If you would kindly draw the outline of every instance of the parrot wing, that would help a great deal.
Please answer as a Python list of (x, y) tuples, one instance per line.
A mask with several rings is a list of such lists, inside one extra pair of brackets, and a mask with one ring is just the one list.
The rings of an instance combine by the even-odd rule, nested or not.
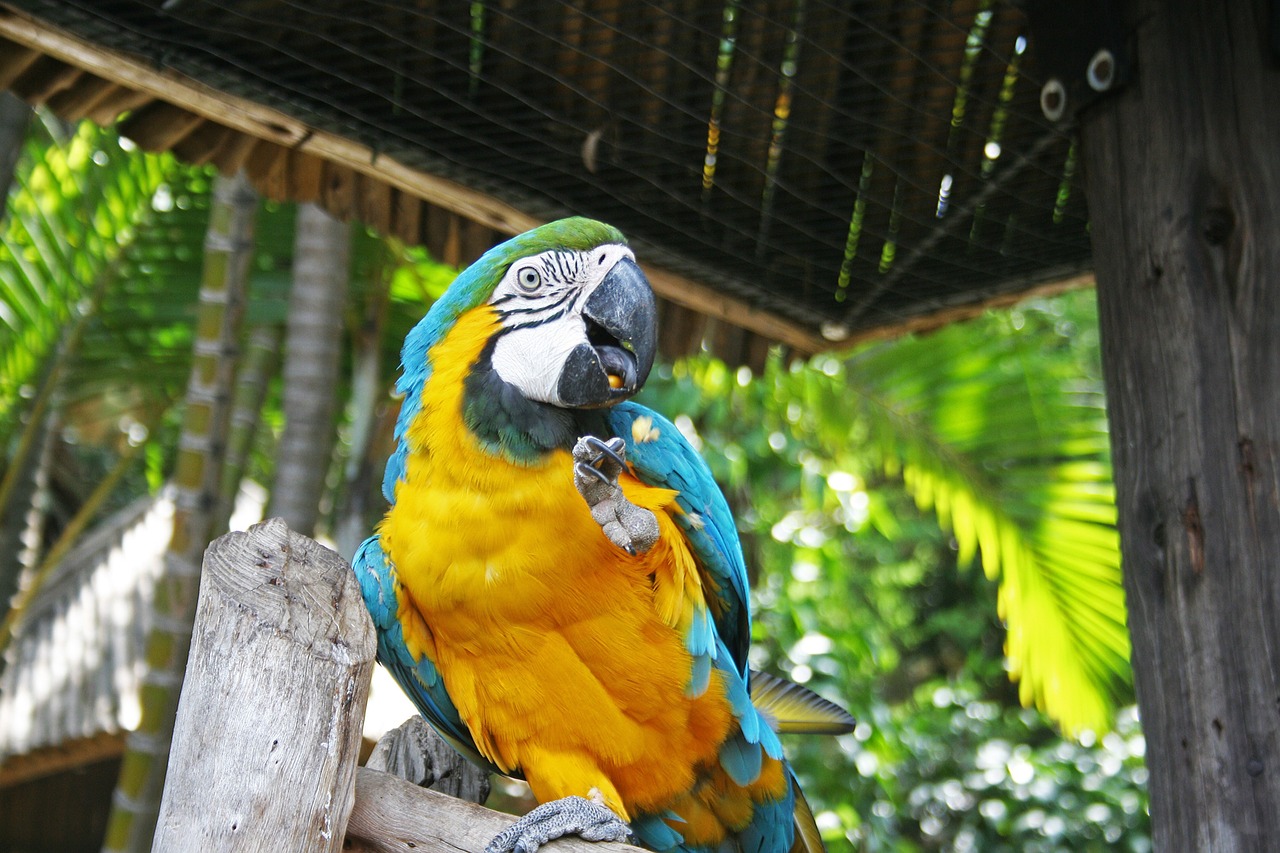
[(610, 408), (610, 427), (626, 444), (626, 457), (636, 476), (647, 485), (678, 492), (676, 500), (682, 512), (675, 517), (707, 582), (706, 591), (710, 594), (715, 631), (730, 654), (743, 681), (747, 676), (747, 653), (750, 642), (750, 616), (747, 573), (738, 534), (730, 508), (704, 460), (669, 420), (643, 405), (625, 401)]
[(480, 754), (467, 728), (460, 717), (433, 662), (425, 654), (415, 658), (406, 643), (400, 617), (399, 584), (394, 566), (375, 535), (365, 540), (358, 550), (353, 563), (364, 600), (373, 620), (377, 637), (377, 658), (388, 670), (423, 716), (452, 747), (475, 764), (494, 772), (503, 772)]

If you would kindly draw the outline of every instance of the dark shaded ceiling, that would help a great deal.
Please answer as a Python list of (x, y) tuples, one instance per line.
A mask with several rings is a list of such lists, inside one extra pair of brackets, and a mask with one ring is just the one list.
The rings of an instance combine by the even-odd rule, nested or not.
[[(613, 222), (665, 269), (810, 334), (816, 346), (912, 324), (1080, 274), (1090, 266), (1089, 238), (1072, 140), (1039, 113), (1039, 84), (1028, 64), (1026, 17), (1006, 3), (788, 0), (697, 2), (495, 0), (468, 3), (421, 0), (23, 0), (7, 3), (35, 21), (300, 120), (310, 128), (354, 141), (413, 170), (449, 179), (539, 220), (580, 213)], [(182, 151), (183, 135), (169, 132), (150, 145)]]

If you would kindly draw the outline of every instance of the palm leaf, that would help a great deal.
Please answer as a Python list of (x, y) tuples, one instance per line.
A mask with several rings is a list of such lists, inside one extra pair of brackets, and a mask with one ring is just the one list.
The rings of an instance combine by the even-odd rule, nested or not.
[(154, 217), (153, 197), (176, 168), (171, 158), (138, 155), (125, 149), (114, 134), (83, 123), (68, 140), (57, 138), (57, 124), (35, 123), (16, 176), (16, 185), (8, 200), (8, 216), (0, 233), (0, 353), (0, 441), (8, 441), (28, 394), (24, 392), (56, 347), (65, 325), (101, 289), (142, 226)]
[(999, 581), (999, 612), (1006, 625), (1008, 667), (1024, 704), (1038, 706), (1070, 733), (1108, 728), (1113, 710), (1129, 689), (1128, 646), (1103, 398), (1097, 383), (1081, 383), (1074, 354), (1030, 350), (1035, 337), (1011, 334), (1001, 318), (989, 318), (990, 334), (976, 335), (969, 329), (949, 329), (929, 337), (873, 346), (847, 363), (847, 384), (857, 393), (868, 439), (890, 472), (899, 473), (921, 507), (932, 510), (955, 538), (962, 565), (979, 558), (987, 575)]

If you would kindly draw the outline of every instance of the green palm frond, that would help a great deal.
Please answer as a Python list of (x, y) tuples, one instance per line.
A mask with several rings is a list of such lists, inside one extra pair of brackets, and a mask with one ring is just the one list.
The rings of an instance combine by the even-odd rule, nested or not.
[(955, 539), (961, 564), (980, 558), (986, 574), (999, 582), (999, 614), (1007, 625), (1007, 662), (1024, 704), (1039, 706), (1069, 733), (1108, 728), (1113, 709), (1129, 688), (1128, 644), (1103, 397), (1098, 383), (1083, 380), (1070, 352), (1029, 352), (1034, 337), (1001, 331), (998, 319), (987, 319), (993, 333), (979, 336), (961, 328), (866, 349), (847, 363), (847, 382), (858, 394), (869, 445), (877, 449), (888, 471), (900, 474), (921, 508), (932, 509)]
[(67, 139), (59, 139), (57, 124), (36, 125), (28, 141), (8, 203), (8, 215), (0, 231), (0, 439), (11, 434), (24, 400), (30, 397), (29, 386), (56, 349), (70, 319), (95, 305), (109, 278), (118, 274), (123, 254), (154, 214), (153, 200), (175, 167), (171, 158), (138, 155), (126, 149), (114, 134), (84, 123)]

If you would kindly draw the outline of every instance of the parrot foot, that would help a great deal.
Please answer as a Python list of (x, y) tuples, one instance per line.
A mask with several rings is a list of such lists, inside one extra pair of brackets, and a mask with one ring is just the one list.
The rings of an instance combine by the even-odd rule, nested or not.
[(493, 838), (485, 848), (485, 853), (534, 853), (542, 844), (565, 835), (576, 835), (588, 841), (614, 841), (631, 842), (634, 838), (629, 826), (607, 807), (578, 796), (570, 796), (540, 805)]
[(652, 512), (637, 506), (627, 499), (618, 485), (618, 477), (625, 466), (625, 444), (621, 438), (613, 438), (606, 442), (594, 436), (583, 436), (573, 448), (575, 486), (586, 502), (594, 519), (610, 541), (632, 555), (648, 551), (658, 539), (659, 530), (656, 518)]

